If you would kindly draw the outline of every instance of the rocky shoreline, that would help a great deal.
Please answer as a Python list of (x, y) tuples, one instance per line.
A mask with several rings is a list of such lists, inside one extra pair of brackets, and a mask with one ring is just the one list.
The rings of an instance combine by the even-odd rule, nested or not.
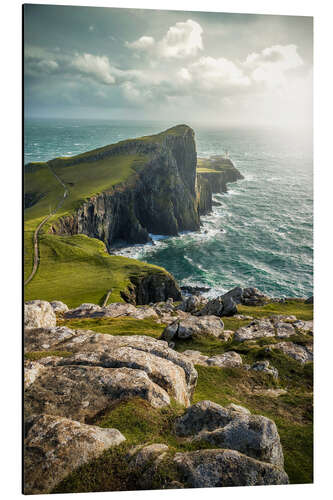
[[(268, 384), (266, 391), (276, 398), (285, 393), (286, 389), (270, 386), (279, 383), (280, 372), (269, 359), (270, 353), (278, 352), (289, 362), (304, 366), (313, 361), (312, 341), (313, 321), (299, 319), (294, 315), (269, 314), (265, 318), (239, 314), (238, 309), (241, 305), (254, 310), (275, 303), (256, 289), (237, 287), (224, 295), (210, 301), (200, 295), (190, 295), (175, 303), (172, 299), (141, 306), (123, 303), (112, 303), (104, 307), (87, 303), (70, 310), (63, 302), (30, 301), (25, 304), (25, 493), (30, 494), (57, 491), (57, 486), (86, 464), (92, 463), (111, 449), (122, 449), (128, 465), (128, 480), (132, 473), (137, 479), (136, 489), (199, 487), (272, 484), (288, 484), (288, 476), (284, 469), (283, 450), (276, 425), (272, 420), (234, 403), (224, 406), (208, 400), (192, 401), (199, 381), (198, 370), (236, 370), (240, 377), (256, 377)], [(98, 426), (101, 416), (130, 401), (143, 401), (157, 412), (176, 404), (181, 408), (172, 423), (173, 446), (168, 442), (142, 442), (134, 445), (118, 428)], [(90, 329), (72, 327), (77, 321), (82, 325), (90, 321), (100, 325), (125, 321), (139, 324), (149, 321), (161, 329), (161, 335), (157, 338), (132, 332), (128, 334), (99, 333)], [(185, 342), (190, 346), (199, 340), (221, 346), (221, 353), (210, 356), (191, 348), (180, 352), (178, 346)], [(248, 364), (242, 354), (246, 350), (260, 349), (267, 357)], [(229, 317), (239, 326), (233, 330), (224, 328)], [(190, 446), (189, 451), (180, 451), (185, 446)]]

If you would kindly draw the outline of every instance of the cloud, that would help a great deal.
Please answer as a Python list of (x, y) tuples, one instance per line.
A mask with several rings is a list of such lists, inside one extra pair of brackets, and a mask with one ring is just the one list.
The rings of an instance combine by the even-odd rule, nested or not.
[(209, 56), (205, 57), (201, 57), (198, 61), (193, 63), (186, 68), (182, 68), (177, 75), (186, 82), (193, 82), (197, 88), (201, 88), (202, 91), (206, 91), (228, 89), (241, 89), (245, 87), (249, 87), (251, 83), (250, 79), (244, 73), (235, 63), (222, 57), (217, 59)]
[(290, 70), (298, 68), (304, 64), (302, 58), (299, 56), (296, 45), (291, 44), (286, 46), (276, 45), (264, 49), (259, 53), (252, 53), (248, 55), (243, 66), (251, 71), (251, 78), (256, 82), (263, 82), (272, 86), (278, 86), (286, 83), (286, 73)]
[(202, 35), (203, 31), (200, 25), (194, 21), (189, 19), (185, 22), (177, 22), (174, 26), (170, 27), (164, 38), (159, 43), (159, 52), (162, 57), (171, 58), (181, 58), (190, 56), (194, 56), (203, 49)]
[(196, 56), (199, 51), (203, 50), (202, 35), (203, 31), (200, 25), (196, 22), (190, 19), (185, 22), (178, 22), (169, 28), (165, 36), (160, 41), (156, 42), (154, 38), (150, 36), (143, 36), (133, 42), (125, 42), (125, 46), (131, 49), (143, 51), (153, 52), (155, 56), (172, 59), (172, 58), (179, 59), (192, 56)]
[(103, 84), (115, 84), (116, 80), (113, 73), (114, 69), (111, 65), (108, 58), (105, 56), (97, 56), (90, 54), (85, 53), (83, 54), (77, 54), (72, 61), (72, 66), (82, 74), (92, 77), (98, 81)]
[(129, 42), (125, 42), (125, 46), (131, 49), (140, 50), (146, 50), (152, 48), (155, 43), (155, 41), (153, 37), (147, 36), (142, 36), (137, 40), (131, 43)]

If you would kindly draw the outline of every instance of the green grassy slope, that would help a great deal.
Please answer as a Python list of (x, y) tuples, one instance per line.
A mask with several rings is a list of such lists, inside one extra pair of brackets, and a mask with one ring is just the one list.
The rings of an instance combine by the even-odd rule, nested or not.
[[(143, 165), (146, 159), (145, 155), (130, 155), (119, 155), (97, 161), (80, 163), (75, 165), (70, 165), (67, 160), (52, 161), (52, 169), (66, 185), (70, 191), (61, 208), (48, 223), (46, 227), (50, 226), (54, 220), (78, 208), (85, 200), (94, 195), (109, 190), (114, 186), (126, 181), (131, 176), (135, 174), (135, 169)], [(59, 183), (45, 163), (31, 168), (31, 172), (25, 173), (25, 191), (43, 193), (43, 198), (31, 207), (25, 210), (25, 229), (34, 229), (43, 217), (53, 210), (64, 193), (64, 187)]]
[[(84, 235), (66, 236), (59, 236), (43, 234), (40, 239), (40, 262), (38, 272), (31, 282), (25, 288), (25, 300), (43, 299), (48, 301), (61, 300), (71, 308), (85, 302), (101, 304), (108, 290), (113, 289), (109, 302), (123, 301), (120, 295), (120, 291), (125, 290), (130, 283), (130, 276), (143, 276), (149, 273), (156, 273), (160, 275), (165, 275), (166, 271), (158, 266), (149, 265), (139, 261), (119, 256), (111, 256), (107, 253), (104, 243), (96, 239), (90, 238)], [(25, 268), (27, 276), (31, 269), (31, 256), (28, 251), (29, 247), (27, 243)], [(31, 234), (27, 233), (27, 242)]]

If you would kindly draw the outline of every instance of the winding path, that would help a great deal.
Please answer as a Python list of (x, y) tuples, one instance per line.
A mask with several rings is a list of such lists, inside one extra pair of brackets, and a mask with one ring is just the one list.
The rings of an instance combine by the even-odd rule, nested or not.
[(48, 164), (49, 169), (52, 174), (64, 188), (64, 192), (63, 197), (61, 197), (58, 203), (53, 211), (47, 216), (43, 219), (34, 231), (33, 242), (34, 259), (33, 266), (31, 273), (24, 283), (24, 286), (28, 284), (32, 279), (35, 275), (37, 271), (39, 262), (39, 253), (38, 238), (40, 231), (43, 226), (50, 218), (52, 216), (59, 210), (63, 204), (69, 193), (67, 186), (65, 184), (52, 169)]

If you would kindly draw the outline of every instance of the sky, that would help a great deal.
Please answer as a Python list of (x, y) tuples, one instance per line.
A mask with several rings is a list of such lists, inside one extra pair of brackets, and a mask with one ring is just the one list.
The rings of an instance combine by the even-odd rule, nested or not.
[(91, 118), (138, 120), (168, 120), (237, 126), (259, 126), (274, 125), (286, 128), (312, 128), (313, 21), (312, 17), (276, 16), (196, 12), (37, 5), (26, 4), (24, 8), (24, 88), (26, 117)]

